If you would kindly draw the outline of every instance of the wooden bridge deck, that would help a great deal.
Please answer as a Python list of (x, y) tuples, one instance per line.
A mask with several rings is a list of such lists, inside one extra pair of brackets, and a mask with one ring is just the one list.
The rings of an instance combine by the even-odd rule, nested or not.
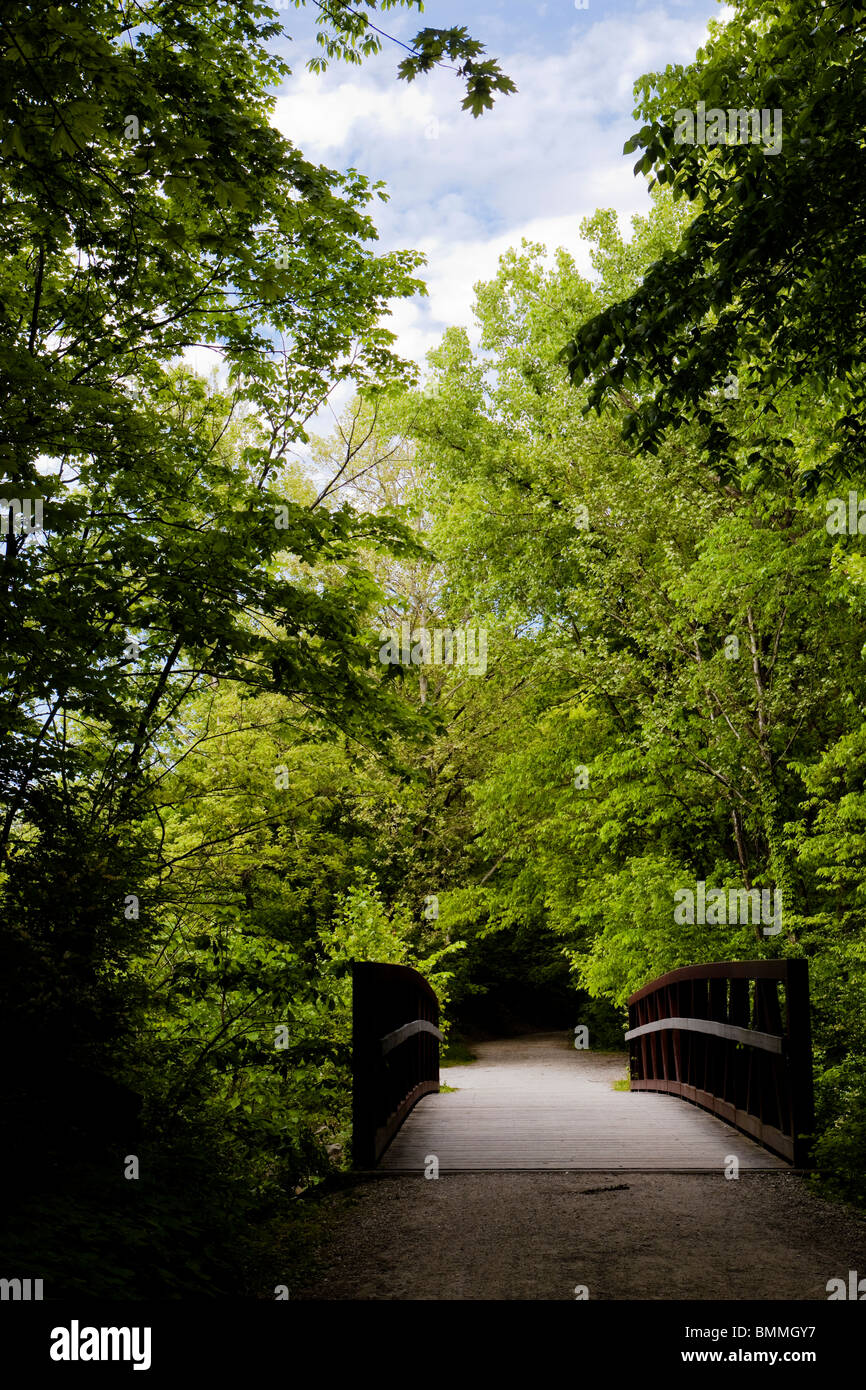
[(379, 1163), (379, 1170), (390, 1172), (422, 1172), (429, 1155), (437, 1156), (440, 1172), (500, 1170), (597, 1170), (721, 1171), (729, 1155), (737, 1156), (741, 1169), (786, 1169), (789, 1165), (713, 1115), (669, 1094), (613, 1091), (612, 1081), (627, 1075), (624, 1057), (576, 1050), (569, 1034), (548, 1033), (474, 1045), (478, 1060), (466, 1066), (444, 1069), (441, 1081), (457, 1090), (424, 1097), (414, 1108)]

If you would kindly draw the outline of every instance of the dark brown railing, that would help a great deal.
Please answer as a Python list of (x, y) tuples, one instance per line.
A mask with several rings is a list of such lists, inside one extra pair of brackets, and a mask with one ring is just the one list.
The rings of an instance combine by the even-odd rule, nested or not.
[(628, 1001), (631, 1089), (669, 1092), (711, 1111), (796, 1166), (806, 1166), (813, 1123), (813, 1091), (807, 961), (801, 959), (710, 964), (677, 969), (654, 980), (632, 995)]
[(353, 1165), (357, 1168), (373, 1168), (414, 1105), (423, 1095), (439, 1091), (439, 1007), (436, 995), (425, 979), (408, 966), (364, 962), (353, 963)]

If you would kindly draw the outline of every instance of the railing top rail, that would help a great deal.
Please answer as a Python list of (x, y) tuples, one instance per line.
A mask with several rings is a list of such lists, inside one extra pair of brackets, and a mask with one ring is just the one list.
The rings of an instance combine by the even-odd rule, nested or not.
[(684, 1017), (671, 1017), (653, 1021), (626, 1032), (625, 1037), (626, 1041), (645, 1036), (653, 1032), (678, 1030), (684, 1032), (701, 1033), (740, 1043), (774, 1053), (782, 1053), (784, 1049), (784, 1035), (771, 1033), (722, 1023), (718, 1021)]
[(444, 1035), (436, 1026), (427, 1020), (417, 1019), (405, 1024), (401, 1027), (381, 1037), (380, 1042), (382, 1055), (386, 1055), (398, 1046), (420, 1033), (427, 1033), (433, 1036), (440, 1042), (444, 1040)]
[(777, 960), (713, 963), (678, 968), (654, 979), (630, 996), (627, 1002), (630, 1006), (645, 997), (668, 985), (689, 980), (719, 978), (750, 979), (764, 978), (786, 979), (790, 965), (797, 965), (799, 961), (792, 959), (777, 959)]
[(412, 967), (400, 964), (363, 961), (353, 961), (353, 972), (360, 972), (374, 970), (381, 980), (393, 982), (400, 980), (406, 983), (411, 982), (421, 993), (426, 995), (438, 1008), (438, 998), (429, 982), (417, 971)]

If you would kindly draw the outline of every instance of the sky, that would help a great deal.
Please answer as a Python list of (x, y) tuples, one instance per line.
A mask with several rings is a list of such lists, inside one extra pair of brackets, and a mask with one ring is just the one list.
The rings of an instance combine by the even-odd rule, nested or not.
[(631, 216), (650, 206), (645, 179), (632, 173), (636, 155), (623, 155), (623, 143), (635, 131), (633, 84), (644, 73), (691, 61), (706, 35), (707, 20), (729, 14), (716, 0), (579, 0), (588, 7), (577, 9), (574, 0), (428, 0), (423, 15), (397, 8), (378, 18), (379, 26), (406, 43), (422, 27), (465, 26), (517, 85), (518, 93), (497, 98), (493, 109), (477, 119), (461, 108), (464, 86), (455, 72), (438, 71), (406, 84), (395, 76), (403, 51), (386, 41), (381, 54), (360, 67), (336, 63), (322, 76), (305, 72), (306, 59), (315, 51), (313, 7), (280, 16), (293, 41), (283, 49), (294, 71), (278, 95), (273, 123), (311, 159), (337, 169), (354, 167), (373, 180), (385, 180), (391, 201), (370, 204), (384, 250), (408, 247), (423, 250), (429, 263), (418, 275), (428, 283), (428, 297), (397, 303), (387, 327), (398, 333), (399, 352), (421, 363), (449, 325), (472, 327), (473, 283), (494, 276), (500, 254), (523, 238), (569, 249), (582, 269), (590, 270), (587, 251), (580, 241), (579, 222), (600, 207), (616, 208), (622, 230), (629, 233)]
[[(305, 62), (317, 52), (314, 3), (298, 10), (289, 0), (271, 0), (290, 38), (278, 45), (293, 71), (277, 94), (273, 123), (311, 160), (341, 171), (353, 167), (373, 181), (384, 180), (391, 199), (368, 206), (379, 229), (379, 250), (410, 248), (424, 251), (428, 264), (417, 273), (427, 284), (429, 296), (396, 302), (386, 325), (397, 334), (397, 352), (422, 364), (449, 325), (464, 325), (475, 342), (473, 284), (495, 276), (499, 255), (525, 238), (554, 249), (564, 245), (587, 274), (592, 269), (579, 230), (581, 221), (601, 207), (615, 208), (623, 234), (629, 236), (632, 216), (649, 208), (646, 180), (632, 173), (636, 155), (623, 155), (623, 144), (635, 130), (633, 84), (641, 75), (691, 61), (706, 36), (708, 20), (731, 14), (716, 0), (576, 0), (506, 0), (428, 0), (423, 15), (399, 7), (377, 17), (380, 27), (405, 43), (422, 27), (465, 26), (517, 85), (517, 94), (497, 97), (493, 109), (476, 119), (461, 107), (465, 86), (453, 71), (436, 71), (407, 84), (396, 76), (403, 49), (386, 41), (381, 54), (356, 67), (337, 61), (322, 75), (309, 74)], [(328, 412), (311, 423), (317, 433), (330, 433), (334, 420)], [(350, 393), (349, 387), (331, 401), (337, 410)]]

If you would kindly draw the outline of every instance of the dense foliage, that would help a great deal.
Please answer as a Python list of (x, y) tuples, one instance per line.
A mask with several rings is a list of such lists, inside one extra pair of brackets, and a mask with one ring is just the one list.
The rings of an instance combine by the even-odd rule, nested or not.
[[(0, 267), (0, 382), (4, 515), (0, 622), (3, 627), (0, 1014), (5, 1054), (22, 1060), (4, 1073), (2, 1105), (17, 1148), (4, 1150), (9, 1188), (24, 1193), (12, 1265), (43, 1245), (27, 1224), (34, 1209), (51, 1239), (41, 1266), (50, 1286), (109, 1291), (178, 1290), (211, 1276), (191, 1256), (201, 1230), (197, 1195), (239, 1179), (241, 1193), (306, 1180), (345, 1137), (346, 963), (354, 953), (400, 959), (425, 948), (426, 919), (411, 931), (364, 876), (377, 838), (366, 777), (413, 721), (366, 639), (379, 591), (371, 566), (384, 550), (397, 562), (420, 551), (404, 521), (305, 488), (290, 461), (308, 423), (343, 379), (376, 392), (412, 379), (380, 323), (388, 301), (417, 292), (417, 252), (376, 255), (369, 203), (382, 187), (312, 164), (269, 123), (277, 87), (287, 73), (276, 14), (254, 3), (158, 0), (142, 8), (95, 2), (5, 7), (0, 17), (2, 260)], [(474, 114), (512, 85), (463, 30), (424, 30), (401, 74), (409, 80), (445, 53), (458, 62)], [(339, 1), (319, 14), (323, 56), (356, 59), (380, 45), (370, 21)], [(136, 1229), (187, 1241), (188, 1260), (141, 1239), (130, 1266), (98, 1256), (112, 1226), (137, 1208)], [(192, 373), (189, 352), (210, 345), (220, 372), (209, 384)], [(42, 530), (19, 521), (13, 499), (41, 508)], [(141, 1186), (124, 1175), (127, 1155), (139, 1158)], [(83, 1260), (73, 1231), (95, 1232)]]
[[(595, 1046), (617, 1045), (624, 998), (642, 981), (678, 964), (779, 954), (810, 959), (819, 1107), (817, 1155), (836, 1189), (862, 1200), (866, 1136), (864, 561), (853, 493), (862, 482), (862, 215), (851, 193), (862, 155), (864, 20), (852, 5), (743, 0), (686, 72), (675, 68), (637, 84), (642, 172), (656, 171), (653, 210), (625, 241), (607, 209), (582, 225), (596, 274), (586, 279), (570, 253), (523, 243), (476, 292), (480, 347), (453, 328), (433, 354), (423, 390), (380, 323), (387, 300), (416, 293), (417, 253), (374, 254), (369, 181), (312, 165), (268, 123), (273, 91), (285, 74), (275, 16), (254, 3), (154, 0), (132, 29), (121, 6), (105, 3), (7, 8), (1, 20), (0, 425), (5, 497), (44, 499), (44, 528), (31, 536), (4, 525), (2, 570), (0, 1019), (7, 1058), (0, 1104), (20, 1142), (3, 1156), (19, 1201), (6, 1260), (39, 1269), (53, 1288), (133, 1296), (233, 1290), (244, 1276), (231, 1249), (235, 1236), (349, 1160), (350, 961), (414, 962), (435, 984), (451, 1021), (488, 1029), (587, 1022)], [(473, 115), (513, 85), (460, 28), (421, 31), (399, 74), (410, 80), (444, 58), (458, 64)], [(782, 109), (782, 146), (676, 143), (676, 111), (698, 104)], [(673, 896), (696, 883), (782, 893), (782, 929), (677, 921)], [(372, 20), (341, 1), (319, 9), (321, 58), (360, 61), (382, 43)], [(308, 422), (343, 380), (358, 388), (331, 438), (308, 439)], [(187, 354), (209, 343), (222, 369), (210, 381), (194, 374)], [(435, 635), (448, 631), (454, 660), (436, 659)]]

